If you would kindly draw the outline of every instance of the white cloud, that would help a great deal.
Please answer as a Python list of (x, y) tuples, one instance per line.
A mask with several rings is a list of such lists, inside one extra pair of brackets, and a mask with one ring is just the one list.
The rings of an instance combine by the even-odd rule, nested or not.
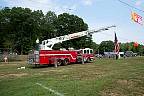
[(140, 0), (136, 1), (135, 5), (138, 6), (139, 6), (143, 3), (141, 2), (143, 1)]
[(69, 12), (69, 13), (74, 11), (76, 9), (76, 5), (72, 4), (67, 5), (67, 4), (64, 6), (59, 4), (61, 3), (56, 2), (56, 0), (5, 0), (5, 3), (6, 1), (8, 7), (15, 7), (13, 6), (17, 7), (30, 8), (32, 10), (41, 10), (45, 13), (49, 11), (53, 11), (57, 14), (60, 14), (65, 12)]
[(34, 0), (4, 0), (7, 2), (7, 6), (10, 7), (15, 7), (13, 6), (18, 7), (20, 7), (29, 8), (33, 10), (43, 10), (44, 12), (49, 10), (50, 9), (54, 6), (51, 1), (52, 0), (36, 0), (38, 1)]
[(94, 0), (82, 0), (82, 3), (87, 6), (88, 6), (92, 5), (93, 1)]
[(86, 6), (90, 6), (94, 4), (96, 2), (105, 2), (105, 0), (83, 0), (79, 1), (84, 5)]

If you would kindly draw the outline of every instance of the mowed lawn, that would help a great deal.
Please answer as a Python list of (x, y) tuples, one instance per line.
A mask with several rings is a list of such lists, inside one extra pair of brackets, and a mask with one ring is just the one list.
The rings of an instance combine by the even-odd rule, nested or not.
[[(96, 59), (93, 63), (81, 64), (73, 64), (66, 66), (61, 66), (57, 68), (51, 67), (53, 66), (49, 67), (31, 68), (33, 67), (27, 65), (26, 62), (11, 62), (7, 64), (3, 63), (0, 63), (0, 96), (144, 96), (144, 57), (134, 57), (130, 58), (116, 60), (112, 59)], [(27, 67), (25, 68), (27, 69), (18, 69), (18, 67), (22, 67), (23, 66)]]

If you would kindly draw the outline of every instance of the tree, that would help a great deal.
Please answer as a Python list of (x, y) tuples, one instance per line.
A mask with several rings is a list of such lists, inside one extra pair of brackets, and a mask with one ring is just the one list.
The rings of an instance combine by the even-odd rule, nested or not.
[[(11, 9), (7, 7), (1, 10), (0, 11), (0, 32), (1, 30), (0, 36), (2, 36), (2, 39), (0, 41), (1, 47), (3, 47), (5, 48), (9, 46), (10, 47), (17, 50), (19, 54), (20, 53), (23, 54), (27, 53), (26, 50), (30, 50), (35, 43), (36, 38), (40, 36), (41, 36), (41, 29), (40, 29), (42, 22), (43, 16), (44, 16), (41, 10), (38, 10), (33, 12), (28, 8), (14, 7)], [(25, 43), (26, 42), (28, 43)]]
[[(88, 29), (88, 25), (85, 23), (84, 23), (83, 19), (78, 17), (79, 16), (73, 15), (69, 15), (68, 13), (64, 13), (59, 15), (58, 14), (58, 19), (56, 24), (58, 25), (56, 25), (57, 31), (57, 36), (65, 35), (77, 32), (84, 31)], [(90, 38), (85, 36), (86, 37), (82, 37), (80, 38), (74, 39), (70, 41), (63, 42), (61, 45), (62, 45), (62, 47), (66, 48), (73, 47), (77, 49), (85, 47), (91, 46), (91, 41), (92, 43), (91, 36)]]
[(46, 15), (45, 14), (44, 19), (42, 27), (43, 32), (42, 35), (43, 37), (40, 39), (44, 39), (42, 40), (47, 39), (48, 39), (56, 37), (57, 33), (56, 24), (57, 20), (57, 16), (54, 12), (50, 11), (48, 11)]
[(9, 42), (9, 44), (8, 43), (4, 43), (4, 42), (8, 42), (8, 39), (10, 38), (4, 38), (7, 37), (11, 37), (9, 36), (8, 36), (10, 32), (11, 28), (10, 19), (10, 9), (7, 7), (3, 8), (5, 9), (0, 10), (0, 36), (1, 40), (0, 38), (0, 44), (1, 46), (0, 47), (5, 48), (3, 47), (7, 47), (3, 44), (7, 44), (9, 45), (12, 42)]
[(93, 48), (95, 54), (96, 52), (98, 54), (99, 53), (99, 49), (97, 48), (99, 48), (99, 44), (97, 44), (94, 42), (92, 42), (92, 47), (90, 48)]
[[(27, 54), (28, 50), (32, 50), (35, 45), (35, 42), (38, 37), (40, 40), (40, 41), (58, 36), (64, 35), (77, 32), (83, 31), (88, 29), (88, 25), (85, 23), (84, 23), (83, 19), (78, 17), (79, 16), (71, 15), (67, 14), (69, 13), (64, 13), (57, 16), (54, 12), (50, 11), (49, 11), (45, 16), (41, 10), (39, 10), (33, 11), (28, 8), (17, 7), (9, 8), (7, 7), (1, 10), (0, 11), (0, 38), (1, 36), (0, 44), (1, 46), (0, 47), (6, 48), (7, 47), (12, 48), (18, 51), (18, 53), (25, 54)], [(62, 44), (58, 44), (57, 49), (58, 47), (60, 48), (61, 46), (66, 48), (71, 47), (78, 48), (87, 47), (91, 46), (91, 41), (92, 43), (91, 37), (85, 37), (87, 36), (83, 37), (82, 37), (75, 40), (67, 41)]]
[(114, 42), (112, 41), (102, 41), (100, 44), (98, 49), (99, 49), (100, 54), (103, 54), (105, 52), (113, 52), (114, 48)]

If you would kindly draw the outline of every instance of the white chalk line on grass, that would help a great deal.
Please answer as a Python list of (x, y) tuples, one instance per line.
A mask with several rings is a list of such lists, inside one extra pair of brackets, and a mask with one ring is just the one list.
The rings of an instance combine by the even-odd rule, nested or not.
[(35, 83), (38, 85), (45, 89), (46, 89), (55, 94), (58, 96), (65, 96), (63, 94), (56, 91), (43, 85), (40, 83)]

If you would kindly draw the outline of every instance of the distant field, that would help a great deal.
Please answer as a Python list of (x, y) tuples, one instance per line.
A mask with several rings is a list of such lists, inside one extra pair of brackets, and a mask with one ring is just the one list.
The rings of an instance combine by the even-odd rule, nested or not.
[[(0, 96), (144, 96), (144, 57), (132, 57), (134, 58), (129, 58), (116, 60), (112, 59), (97, 59), (93, 62), (95, 63), (81, 64), (74, 64), (66, 66), (61, 66), (57, 68), (51, 67), (47, 67), (33, 68), (27, 65), (26, 61), (14, 62), (10, 62), (7, 64), (0, 62)], [(16, 69), (23, 66), (27, 67), (25, 68), (27, 69)]]

